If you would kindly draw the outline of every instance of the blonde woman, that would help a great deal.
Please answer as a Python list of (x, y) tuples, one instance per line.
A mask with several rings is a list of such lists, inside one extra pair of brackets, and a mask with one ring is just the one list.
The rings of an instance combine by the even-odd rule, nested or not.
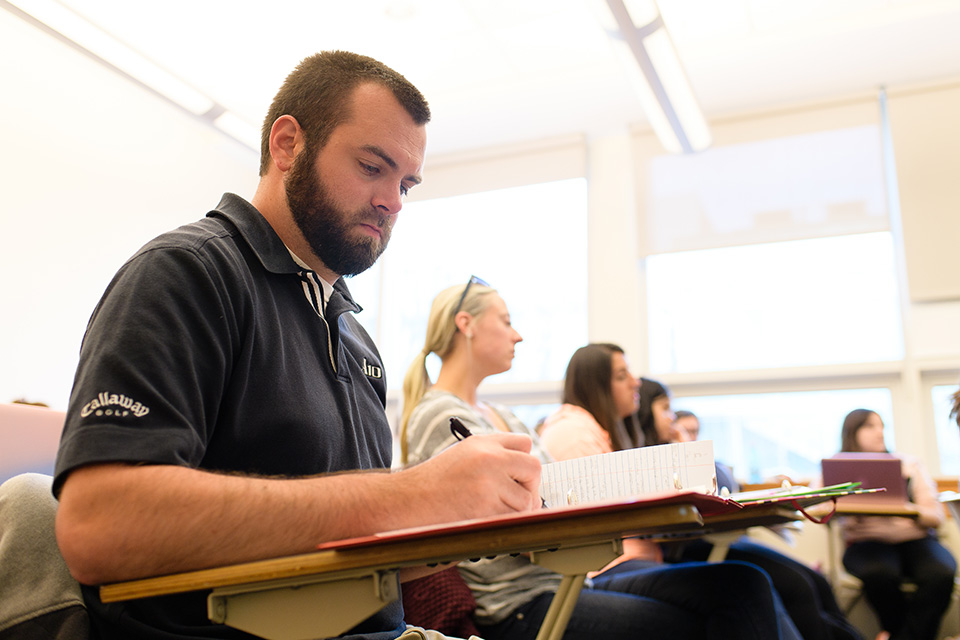
[[(564, 635), (565, 640), (623, 640), (667, 638), (674, 640), (731, 637), (746, 639), (800, 638), (795, 628), (783, 611), (765, 573), (755, 567), (736, 563), (709, 565), (702, 563), (651, 567), (627, 562), (599, 576), (582, 591)], [(457, 442), (450, 429), (450, 417), (457, 417), (479, 438), (502, 432), (522, 433), (533, 439), (532, 451), (548, 462), (533, 433), (505, 407), (480, 400), (477, 390), (483, 379), (510, 369), (521, 336), (512, 325), (507, 305), (497, 292), (473, 276), (466, 284), (446, 289), (437, 296), (432, 305), (424, 348), (411, 364), (404, 381), (404, 411), (401, 430), (401, 458), (410, 465), (422, 462)], [(477, 601), (476, 622), (482, 635), (490, 640), (531, 640), (535, 638), (561, 578), (531, 562), (524, 556), (505, 556), (460, 564), (460, 570)], [(426, 367), (426, 356), (435, 352), (443, 362), (435, 383), (431, 384)]]

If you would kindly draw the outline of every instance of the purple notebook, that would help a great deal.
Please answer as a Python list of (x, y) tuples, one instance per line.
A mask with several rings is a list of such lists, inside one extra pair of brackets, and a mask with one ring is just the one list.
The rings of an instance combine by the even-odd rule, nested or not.
[(898, 506), (908, 502), (905, 479), (903, 478), (900, 459), (890, 454), (876, 453), (858, 453), (844, 452), (822, 460), (822, 478), (825, 485), (839, 484), (845, 482), (860, 482), (863, 489), (883, 488), (887, 491), (852, 495), (844, 498), (844, 505), (881, 505)]

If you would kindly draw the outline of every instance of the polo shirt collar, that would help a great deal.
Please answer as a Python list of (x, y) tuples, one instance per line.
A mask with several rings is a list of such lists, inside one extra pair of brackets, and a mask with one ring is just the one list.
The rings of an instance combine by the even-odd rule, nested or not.
[(284, 244), (268, 222), (252, 204), (232, 193), (225, 193), (215, 209), (207, 214), (208, 217), (223, 217), (236, 227), (266, 269), (271, 272), (281, 274), (295, 274), (302, 270), (293, 260)]
[[(232, 193), (225, 193), (216, 208), (208, 213), (207, 217), (223, 217), (236, 227), (267, 271), (279, 274), (298, 274), (305, 269), (297, 264), (290, 252), (269, 223), (255, 207), (244, 199)], [(339, 292), (351, 306), (356, 307), (355, 312), (359, 312), (363, 309), (354, 301), (342, 277), (333, 284), (335, 290)]]

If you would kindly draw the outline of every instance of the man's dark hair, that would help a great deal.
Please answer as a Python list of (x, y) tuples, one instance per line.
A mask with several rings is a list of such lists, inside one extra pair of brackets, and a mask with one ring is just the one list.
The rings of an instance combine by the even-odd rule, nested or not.
[(406, 78), (373, 58), (344, 51), (325, 51), (306, 58), (289, 74), (273, 100), (262, 125), (260, 176), (265, 175), (270, 164), (269, 137), (274, 122), (283, 115), (293, 116), (304, 131), (306, 147), (315, 153), (325, 144), (334, 129), (349, 118), (350, 97), (353, 90), (362, 83), (372, 82), (389, 89), (418, 125), (425, 125), (430, 119), (430, 110), (425, 98)]

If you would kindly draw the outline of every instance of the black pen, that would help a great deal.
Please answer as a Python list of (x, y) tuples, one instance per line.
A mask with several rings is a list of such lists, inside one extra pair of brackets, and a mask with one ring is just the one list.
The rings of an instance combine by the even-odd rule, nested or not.
[[(450, 418), (450, 430), (459, 442), (474, 434), (455, 416)], [(542, 508), (547, 508), (548, 506), (545, 500), (541, 496), (541, 502)]]
[(450, 429), (453, 435), (460, 441), (474, 434), (456, 417), (450, 417)]

